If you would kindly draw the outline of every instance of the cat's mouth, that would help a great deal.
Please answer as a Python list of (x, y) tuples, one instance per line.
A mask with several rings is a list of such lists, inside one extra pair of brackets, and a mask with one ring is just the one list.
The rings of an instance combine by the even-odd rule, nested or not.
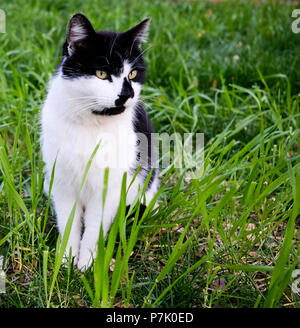
[(117, 106), (115, 107), (105, 108), (102, 110), (93, 110), (92, 113), (98, 115), (116, 115), (120, 114), (125, 111), (125, 106)]

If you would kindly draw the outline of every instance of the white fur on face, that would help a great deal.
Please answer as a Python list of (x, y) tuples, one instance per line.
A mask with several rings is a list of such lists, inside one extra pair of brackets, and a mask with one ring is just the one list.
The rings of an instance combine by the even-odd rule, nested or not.
[[(119, 98), (124, 82), (124, 78), (128, 78), (128, 74), (132, 71), (132, 67), (128, 61), (124, 61), (123, 72), (118, 76), (111, 75), (112, 81), (99, 79), (96, 75), (93, 77), (82, 77), (70, 80), (66, 79), (62, 79), (62, 84), (64, 88), (66, 100), (70, 102), (70, 105), (74, 102), (74, 106), (70, 106), (68, 109), (74, 112), (69, 112), (69, 115), (77, 114), (80, 113), (80, 116), (91, 113), (95, 109), (99, 111), (103, 110), (105, 108), (115, 107), (115, 101)], [(134, 97), (128, 99), (124, 105), (126, 108), (134, 106), (138, 99), (140, 94), (141, 88), (140, 84), (132, 81), (131, 85), (134, 91)], [(80, 105), (80, 110), (78, 113), (78, 105)], [(86, 114), (85, 112), (84, 108), (86, 108)]]

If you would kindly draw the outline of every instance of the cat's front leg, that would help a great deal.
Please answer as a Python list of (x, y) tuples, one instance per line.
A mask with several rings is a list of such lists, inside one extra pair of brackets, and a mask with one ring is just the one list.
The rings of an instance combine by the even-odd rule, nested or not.
[(97, 245), (100, 231), (101, 221), (103, 225), (104, 236), (106, 236), (117, 211), (119, 201), (113, 197), (107, 197), (105, 204), (104, 211), (102, 211), (102, 200), (100, 196), (96, 197), (92, 197), (86, 206), (84, 217), (84, 224), (85, 228), (80, 245), (80, 254), (78, 264), (78, 268), (83, 271), (87, 269), (92, 263), (93, 259), (95, 259), (97, 251)]
[[(57, 191), (52, 193), (57, 217), (57, 223), (58, 229), (61, 235), (61, 239), (62, 241), (65, 231), (66, 225), (75, 202), (75, 198), (69, 192), (60, 190), (59, 191), (55, 190)], [(71, 254), (74, 259), (74, 264), (76, 265), (78, 261), (79, 257), (79, 252), (81, 232), (82, 228), (81, 223), (82, 212), (82, 208), (79, 203), (77, 205), (73, 221), (68, 240), (65, 252), (63, 261), (66, 262), (69, 256), (70, 251), (71, 249)]]

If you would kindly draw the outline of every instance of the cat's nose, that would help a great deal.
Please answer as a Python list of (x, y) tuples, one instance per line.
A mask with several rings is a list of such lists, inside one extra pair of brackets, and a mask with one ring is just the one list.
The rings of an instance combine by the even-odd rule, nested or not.
[(124, 79), (124, 80), (121, 92), (118, 96), (120, 97), (115, 101), (115, 105), (118, 106), (123, 106), (128, 99), (134, 97), (134, 91), (129, 81), (125, 78)]

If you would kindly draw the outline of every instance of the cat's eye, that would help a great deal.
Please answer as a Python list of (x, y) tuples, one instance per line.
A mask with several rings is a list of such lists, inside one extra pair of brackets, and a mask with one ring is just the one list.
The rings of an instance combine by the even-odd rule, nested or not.
[(100, 79), (104, 80), (105, 79), (109, 76), (108, 75), (106, 72), (101, 70), (97, 70), (96, 72), (96, 76)]
[(133, 79), (137, 76), (137, 70), (133, 70), (129, 73), (128, 78), (132, 80)]

